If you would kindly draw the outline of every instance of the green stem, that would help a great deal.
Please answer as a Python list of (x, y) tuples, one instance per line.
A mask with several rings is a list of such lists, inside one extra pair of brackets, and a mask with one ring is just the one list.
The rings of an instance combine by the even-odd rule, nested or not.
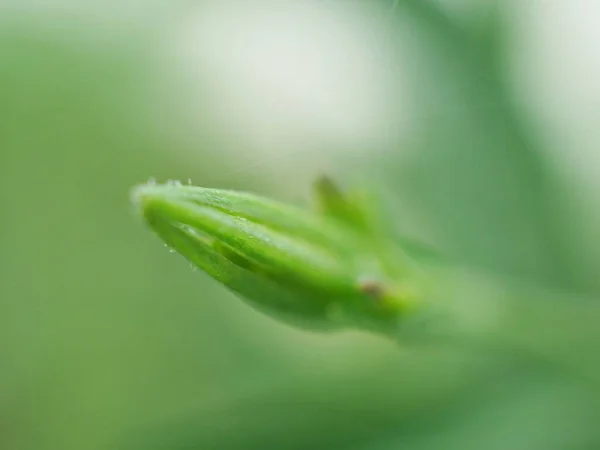
[(600, 355), (596, 344), (600, 341), (600, 304), (590, 299), (522, 284), (495, 280), (489, 276), (465, 272), (455, 269), (435, 269), (435, 287), (428, 296), (429, 302), (422, 312), (402, 325), (394, 337), (403, 345), (407, 342), (424, 342), (457, 344), (484, 349), (496, 349), (514, 354), (520, 354), (556, 366), (600, 384)]

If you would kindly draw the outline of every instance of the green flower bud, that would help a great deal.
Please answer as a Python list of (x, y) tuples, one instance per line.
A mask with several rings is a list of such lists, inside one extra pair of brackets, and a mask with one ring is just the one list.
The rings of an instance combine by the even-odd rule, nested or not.
[(342, 194), (329, 183), (320, 182), (317, 186), (322, 214), (306, 211), (246, 193), (181, 185), (177, 183), (141, 185), (133, 190), (133, 198), (142, 216), (152, 229), (167, 245), (261, 311), (292, 324), (312, 329), (329, 330), (351, 327), (382, 331), (395, 328), (402, 317), (417, 301), (415, 270), (406, 256), (398, 253), (396, 259), (389, 259), (391, 245), (374, 239), (370, 233), (364, 232), (359, 212), (345, 203)]

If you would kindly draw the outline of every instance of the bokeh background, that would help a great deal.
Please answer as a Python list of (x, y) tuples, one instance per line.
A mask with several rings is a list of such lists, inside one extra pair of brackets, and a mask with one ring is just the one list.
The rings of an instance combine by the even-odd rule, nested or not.
[[(152, 178), (190, 180), (197, 185), (243, 189), (299, 204), (308, 204), (308, 186), (315, 175), (329, 173), (348, 186), (363, 186), (379, 192), (397, 229), (440, 248), (450, 261), (579, 296), (600, 295), (600, 208), (596, 194), (600, 185), (600, 3), (594, 0), (539, 0), (165, 1), (3, 0), (0, 4), (0, 181), (2, 201), (0, 251), (0, 450), (350, 449), (354, 450), (521, 449), (600, 449), (598, 383), (522, 357), (484, 355), (463, 349), (410, 348), (361, 333), (322, 335), (293, 330), (255, 312), (202, 273), (193, 271), (180, 257), (168, 253), (135, 216), (128, 199), (130, 187)], [(598, 348), (593, 340), (588, 348), (572, 348), (573, 355)]]

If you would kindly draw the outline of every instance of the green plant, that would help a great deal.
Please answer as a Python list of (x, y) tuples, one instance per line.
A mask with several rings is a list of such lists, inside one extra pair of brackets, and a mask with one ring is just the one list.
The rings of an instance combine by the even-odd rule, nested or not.
[(326, 177), (314, 184), (318, 211), (308, 211), (246, 193), (181, 185), (173, 182), (164, 185), (148, 184), (134, 188), (133, 198), (142, 216), (156, 234), (172, 249), (246, 300), (254, 307), (279, 320), (313, 330), (363, 329), (394, 338), (401, 342), (431, 342), (508, 349), (556, 363), (598, 376), (592, 351), (589, 359), (571, 358), (570, 347), (582, 348), (592, 342), (600, 312), (596, 304), (571, 297), (568, 302), (558, 294), (533, 285), (502, 280), (450, 264), (433, 263), (421, 247), (394, 238), (384, 231), (386, 227), (377, 220), (368, 197), (345, 195)]
[(245, 193), (170, 184), (162, 186), (144, 185), (135, 189), (134, 198), (147, 222), (166, 244), (213, 277), (249, 301), (256, 307), (289, 322), (305, 327), (324, 330), (355, 327), (387, 332), (396, 328), (397, 321), (411, 310), (418, 301), (418, 270), (411, 257), (397, 248), (390, 247), (386, 239), (377, 233), (365, 210), (358, 202), (346, 197), (326, 178), (315, 184), (320, 213), (305, 211)]

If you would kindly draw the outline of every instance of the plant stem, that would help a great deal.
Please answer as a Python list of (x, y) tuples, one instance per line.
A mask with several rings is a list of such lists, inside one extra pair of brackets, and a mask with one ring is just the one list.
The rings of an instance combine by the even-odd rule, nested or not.
[(576, 295), (552, 291), (522, 283), (495, 280), (490, 276), (449, 268), (434, 270), (435, 285), (427, 296), (429, 301), (422, 312), (401, 325), (395, 337), (403, 346), (407, 341), (456, 344), (485, 349), (496, 349), (514, 354), (524, 354), (531, 358), (559, 367), (596, 383), (600, 383), (600, 355), (596, 344), (600, 341), (600, 305), (593, 300)]

